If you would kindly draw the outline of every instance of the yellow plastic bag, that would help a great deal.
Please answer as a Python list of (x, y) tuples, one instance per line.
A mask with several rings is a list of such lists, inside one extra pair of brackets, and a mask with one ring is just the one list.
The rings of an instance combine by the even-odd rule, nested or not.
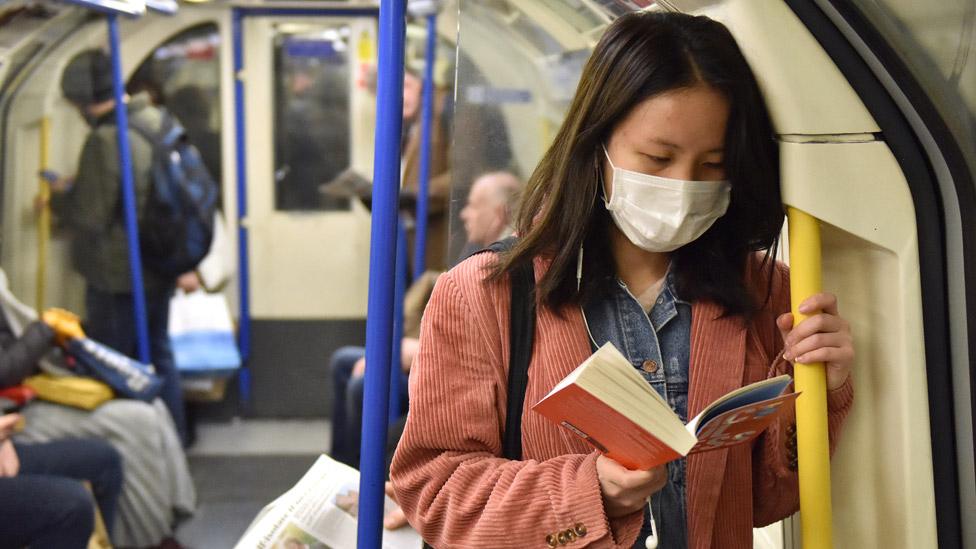
[(56, 377), (45, 373), (26, 378), (23, 384), (35, 390), (39, 399), (87, 410), (93, 410), (105, 402), (114, 398), (114, 394), (109, 386), (104, 383), (90, 378), (70, 376)]

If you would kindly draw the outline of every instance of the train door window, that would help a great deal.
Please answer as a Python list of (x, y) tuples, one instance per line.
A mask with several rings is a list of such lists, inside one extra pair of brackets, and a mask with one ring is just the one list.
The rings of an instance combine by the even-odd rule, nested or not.
[(154, 51), (137, 69), (127, 84), (127, 92), (131, 95), (139, 93), (148, 93), (155, 104), (163, 106), (178, 119), (185, 129), (189, 139), (199, 151), (206, 166), (216, 181), (222, 181), (221, 136), (221, 114), (219, 98), (220, 67), (219, 60), (220, 35), (216, 24), (207, 23), (183, 31), (169, 39)]
[(278, 26), (274, 40), (275, 172), (275, 207), (279, 210), (349, 210), (349, 199), (331, 196), (320, 192), (320, 186), (333, 180), (350, 166), (350, 65), (347, 53), (347, 44), (351, 31), (347, 23), (313, 25), (283, 24)]
[(967, 157), (971, 169), (976, 171), (976, 131), (976, 41), (976, 5), (970, 0), (946, 0), (935, 3), (920, 3), (907, 0), (860, 0), (855, 3), (908, 65), (942, 115)]

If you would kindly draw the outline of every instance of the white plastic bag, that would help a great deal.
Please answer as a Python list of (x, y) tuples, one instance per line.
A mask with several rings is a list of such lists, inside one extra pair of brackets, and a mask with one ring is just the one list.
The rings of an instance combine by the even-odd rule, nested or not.
[(175, 364), (181, 373), (189, 375), (229, 375), (241, 366), (241, 358), (234, 337), (234, 329), (226, 298), (221, 294), (209, 294), (200, 290), (192, 293), (176, 292), (170, 302), (169, 333)]

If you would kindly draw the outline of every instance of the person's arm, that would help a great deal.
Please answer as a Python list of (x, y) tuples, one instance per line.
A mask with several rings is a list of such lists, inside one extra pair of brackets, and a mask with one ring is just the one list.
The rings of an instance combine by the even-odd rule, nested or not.
[(90, 232), (102, 232), (118, 217), (118, 206), (120, 191), (120, 177), (117, 147), (110, 142), (115, 133), (102, 130), (94, 130), (86, 141), (79, 160), (78, 171), (73, 184), (68, 191), (61, 193), (52, 193), (51, 205), (56, 214), (68, 223), (71, 227)]
[[(606, 517), (597, 470), (598, 453), (560, 455), (544, 461), (503, 459), (501, 455), (507, 383), (498, 326), (490, 310), (496, 303), (487, 295), (466, 296), (456, 280), (458, 269), (439, 278), (423, 321), (420, 350), (410, 376), (410, 415), (391, 467), (391, 477), (398, 500), (411, 524), (435, 547), (468, 548), (547, 547), (546, 537), (578, 526), (585, 534), (566, 546), (571, 547), (630, 547), (639, 532), (643, 516), (637, 512), (611, 521)], [(467, 274), (475, 272), (468, 265)]]
[[(753, 451), (753, 484), (754, 522), (757, 527), (773, 523), (794, 513), (799, 508), (798, 476), (796, 470), (796, 425), (795, 414), (792, 410), (771, 426), (756, 441)], [(843, 385), (827, 392), (829, 451), (832, 456), (840, 437), (842, 426), (853, 402), (853, 382), (849, 375)], [(768, 337), (774, 343), (771, 355), (775, 357), (769, 369), (768, 378), (783, 374), (793, 375), (793, 364), (783, 358), (784, 343), (778, 328), (774, 324)], [(778, 279), (774, 285), (773, 308), (778, 313), (789, 311), (789, 271), (784, 267), (778, 266), (776, 275)]]
[(13, 386), (21, 383), (24, 379), (37, 371), (37, 363), (54, 345), (54, 332), (47, 324), (40, 322), (34, 322), (28, 325), (21, 337), (17, 338), (8, 333), (7, 341), (0, 344), (0, 388)]

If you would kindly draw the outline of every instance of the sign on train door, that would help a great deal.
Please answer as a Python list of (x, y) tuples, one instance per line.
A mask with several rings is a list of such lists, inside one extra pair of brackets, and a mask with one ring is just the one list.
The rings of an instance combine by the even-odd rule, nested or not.
[(326, 409), (327, 361), (332, 351), (340, 346), (364, 342), (370, 217), (368, 211), (359, 198), (326, 193), (321, 189), (326, 183), (353, 175), (364, 182), (371, 179), (375, 96), (370, 85), (375, 64), (376, 25), (373, 17), (335, 17), (251, 16), (243, 19), (243, 69), (239, 75), (244, 83), (245, 156), (247, 213), (241, 224), (247, 231), (250, 333), (251, 405), (255, 415), (290, 416), (321, 416)]

